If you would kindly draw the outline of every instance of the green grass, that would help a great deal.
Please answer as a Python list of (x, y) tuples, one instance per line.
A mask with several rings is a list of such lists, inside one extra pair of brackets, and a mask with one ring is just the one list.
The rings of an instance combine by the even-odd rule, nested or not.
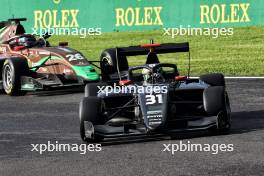
[[(90, 60), (99, 60), (100, 54), (104, 49), (119, 46), (126, 46), (143, 44), (148, 43), (150, 39), (154, 39), (156, 43), (179, 42), (184, 42), (188, 41), (190, 43), (191, 55), (191, 75), (196, 76), (206, 73), (219, 72), (232, 76), (264, 76), (264, 27), (242, 27), (238, 28), (234, 28), (234, 36), (221, 36), (215, 39), (209, 36), (176, 36), (174, 39), (169, 36), (163, 36), (163, 31), (128, 32), (118, 32), (104, 33), (100, 36), (89, 36), (84, 39), (77, 36), (54, 36), (50, 38), (51, 45), (55, 45), (62, 41), (68, 41), (70, 47), (74, 48), (80, 51)], [(163, 62), (177, 63), (180, 71), (184, 74), (186, 74), (187, 62), (187, 55), (178, 53), (176, 54), (168, 54), (160, 56), (160, 61)], [(130, 65), (134, 65), (143, 64), (145, 60), (145, 57), (137, 57), (137, 59), (133, 57), (134, 58), (129, 59)]]

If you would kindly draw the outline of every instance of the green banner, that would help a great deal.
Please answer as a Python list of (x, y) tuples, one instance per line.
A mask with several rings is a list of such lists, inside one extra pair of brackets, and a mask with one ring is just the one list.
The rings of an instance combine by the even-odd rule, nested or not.
[(238, 26), (264, 25), (264, 1), (258, 0), (221, 0), (217, 1), (205, 0), (190, 0), (186, 1), (178, 0), (95, 0), (1, 0), (1, 20), (5, 20), (13, 17), (18, 18), (25, 17), (29, 20), (24, 24), (27, 30), (32, 30), (32, 28), (102, 28), (102, 32), (119, 31), (137, 31), (177, 27), (181, 26), (202, 27), (215, 27)]

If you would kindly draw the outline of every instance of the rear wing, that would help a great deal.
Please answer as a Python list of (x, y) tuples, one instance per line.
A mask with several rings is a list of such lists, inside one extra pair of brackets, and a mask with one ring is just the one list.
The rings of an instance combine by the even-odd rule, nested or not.
[(24, 18), (11, 18), (13, 19), (9, 19), (6, 21), (1, 21), (0, 24), (0, 43), (3, 43), (7, 41), (11, 38), (16, 35), (20, 35), (25, 33), (25, 29), (24, 29), (23, 25), (20, 24), (21, 21), (25, 21), (28, 19)]
[(7, 20), (9, 21), (7, 22), (11, 22), (20, 23), (20, 21), (27, 21), (27, 18), (12, 18)]
[(156, 54), (172, 53), (183, 52), (189, 52), (189, 43), (187, 42), (183, 43), (173, 43), (155, 44), (150, 44), (135, 46), (124, 47), (120, 48), (116, 48), (117, 50), (117, 55), (128, 56), (146, 55), (150, 52), (149, 48), (154, 48)]
[(152, 49), (154, 49), (154, 52), (157, 54), (173, 53), (184, 52), (188, 52), (188, 71), (187, 75), (189, 79), (190, 75), (190, 72), (191, 68), (190, 63), (191, 65), (191, 59), (189, 47), (189, 43), (188, 42), (182, 43), (173, 43), (155, 44), (152, 39), (150, 44), (141, 45), (137, 46), (122, 47), (118, 48), (117, 46), (116, 51), (117, 71), (119, 76), (120, 81), (121, 79), (119, 67), (119, 60), (120, 56), (129, 56), (146, 55), (151, 52)]
[(9, 19), (6, 21), (0, 21), (0, 28), (2, 28), (12, 23), (13, 22), (17, 24), (21, 23), (19, 22), (21, 21), (25, 21), (28, 19), (24, 18), (11, 18), (13, 19)]

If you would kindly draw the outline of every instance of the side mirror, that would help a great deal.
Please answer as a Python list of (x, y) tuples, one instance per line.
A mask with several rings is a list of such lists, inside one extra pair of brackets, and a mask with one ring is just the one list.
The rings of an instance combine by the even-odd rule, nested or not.
[(42, 36), (45, 40), (49, 38), (50, 37), (52, 36), (47, 32), (48, 33), (46, 33)]
[(177, 81), (183, 81), (187, 80), (187, 76), (176, 76), (175, 79)]
[(68, 46), (68, 42), (59, 42), (59, 46), (63, 47)]
[(120, 80), (119, 83), (120, 86), (124, 86), (132, 84), (134, 82), (131, 80)]
[(12, 49), (15, 51), (19, 51), (22, 50), (26, 48), (25, 46), (16, 46)]

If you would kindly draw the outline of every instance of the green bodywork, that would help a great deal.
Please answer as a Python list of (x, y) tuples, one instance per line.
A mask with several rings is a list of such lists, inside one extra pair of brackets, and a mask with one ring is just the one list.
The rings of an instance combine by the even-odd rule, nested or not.
[[(75, 72), (76, 76), (81, 78), (89, 82), (90, 81), (98, 81), (100, 78), (99, 74), (97, 73), (93, 67), (94, 66), (89, 65), (83, 66), (79, 66), (71, 65), (72, 70)], [(21, 85), (21, 90), (32, 91), (40, 90), (43, 89), (43, 86), (39, 84), (36, 84), (36, 82), (32, 77), (30, 83), (25, 83)], [(49, 60), (61, 60), (65, 59), (57, 56), (47, 56), (45, 57), (44, 57), (32, 66), (31, 70), (35, 72), (36, 72), (38, 68), (37, 66), (43, 65), (44, 64)]]
[[(73, 69), (77, 76), (81, 77), (86, 80), (89, 81), (94, 81), (99, 80), (99, 76), (97, 72), (91, 71), (95, 69), (90, 65), (84, 66), (77, 66), (71, 65), (72, 70)], [(35, 64), (34, 63), (34, 67), (44, 64), (46, 61), (51, 60), (62, 60), (64, 59), (56, 56), (48, 56), (46, 57), (45, 57), (40, 60)], [(37, 70), (37, 68), (33, 68), (30, 70), (35, 71)]]
[(75, 72), (77, 76), (84, 78), (86, 80), (92, 81), (96, 81), (99, 80), (100, 77), (99, 76), (97, 72), (95, 72), (93, 67), (89, 65), (87, 66), (72, 66), (72, 68)]

